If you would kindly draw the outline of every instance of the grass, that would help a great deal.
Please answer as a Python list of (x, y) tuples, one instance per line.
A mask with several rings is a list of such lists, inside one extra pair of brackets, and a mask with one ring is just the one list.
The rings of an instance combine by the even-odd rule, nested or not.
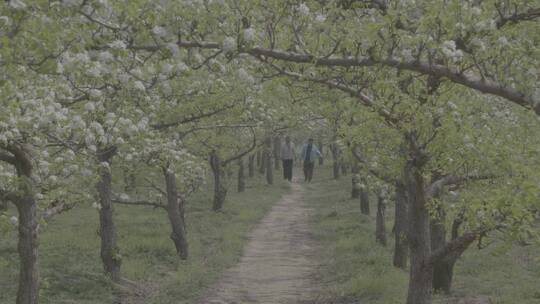
[[(314, 236), (320, 243), (320, 258), (322, 264), (319, 270), (319, 278), (322, 282), (321, 294), (323, 299), (320, 303), (347, 303), (392, 304), (405, 302), (408, 283), (408, 272), (392, 267), (393, 237), (389, 234), (393, 223), (393, 209), (391, 205), (387, 207), (387, 214), (388, 247), (382, 247), (375, 242), (375, 197), (371, 198), (371, 216), (361, 215), (359, 201), (350, 199), (350, 177), (343, 177), (338, 181), (321, 178), (315, 179), (313, 184), (307, 186), (306, 198), (313, 210), (312, 221)], [(453, 294), (449, 296), (435, 296), (434, 304), (456, 303), (456, 299), (475, 296), (488, 296), (494, 304), (540, 304), (540, 262), (536, 259), (540, 250), (537, 246), (522, 247), (517, 245), (509, 246), (499, 241), (495, 242), (487, 248), (479, 250), (474, 247), (470, 248), (458, 262), (455, 269)], [(331, 176), (331, 172), (325, 167), (322, 173), (325, 177)]]
[[(266, 186), (263, 180), (258, 177), (248, 181), (248, 187), (245, 193), (237, 194), (232, 184), (223, 212), (216, 213), (211, 211), (211, 189), (207, 188), (196, 195), (187, 206), (186, 215), (190, 252), (189, 261), (180, 261), (176, 254), (173, 243), (169, 238), (170, 230), (165, 211), (142, 207), (117, 206), (116, 211), (119, 245), (123, 259), (122, 270), (123, 276), (144, 286), (153, 292), (143, 303), (190, 303), (218, 278), (223, 271), (237, 262), (242, 252), (248, 232), (290, 187), (278, 180), (275, 186)], [(80, 206), (75, 209), (54, 218), (40, 237), (41, 303), (55, 303), (100, 304), (114, 302), (114, 289), (104, 275), (99, 257), (98, 216), (96, 210), (86, 206)], [(14, 303), (18, 271), (18, 259), (16, 249), (16, 236), (13, 232), (0, 238), (0, 304)]]

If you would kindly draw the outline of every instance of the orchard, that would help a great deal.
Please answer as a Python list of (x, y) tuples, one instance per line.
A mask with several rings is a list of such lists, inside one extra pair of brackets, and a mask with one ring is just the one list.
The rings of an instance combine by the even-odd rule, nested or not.
[[(155, 1), (65, 0), (6, 0), (0, 8), (0, 303), (34, 304), (47, 303), (537, 303), (540, 299), (540, 136), (540, 5), (537, 0), (208, 0)], [(291, 184), (282, 178), (287, 151), (292, 148), (294, 177)], [(314, 170), (313, 182), (307, 176), (306, 170)]]

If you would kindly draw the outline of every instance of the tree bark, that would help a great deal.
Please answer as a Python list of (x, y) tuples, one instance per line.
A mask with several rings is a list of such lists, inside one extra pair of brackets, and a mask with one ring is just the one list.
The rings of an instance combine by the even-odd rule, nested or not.
[(8, 202), (4, 200), (0, 199), (0, 212), (7, 211), (8, 207)]
[[(110, 168), (111, 160), (115, 153), (116, 149), (112, 148), (98, 151), (98, 160), (100, 161), (99, 174), (99, 180), (96, 185), (100, 206), (99, 212), (100, 226), (99, 234), (101, 239), (101, 257), (105, 272), (108, 274), (113, 282), (121, 282), (120, 272), (121, 264), (119, 249), (117, 245), (117, 238), (116, 229), (113, 217), (114, 211), (112, 200), (112, 177)], [(107, 166), (102, 165), (107, 163)]]
[(385, 220), (385, 208), (386, 210), (385, 200), (381, 193), (379, 193), (377, 198), (378, 200), (377, 205), (376, 228), (376, 234), (375, 232), (377, 242), (382, 245), (385, 246), (387, 245), (386, 233)]
[(131, 170), (124, 169), (124, 190), (129, 193), (130, 192), (132, 192), (136, 187), (136, 177), (135, 173)]
[(210, 165), (214, 178), (214, 189), (213, 210), (218, 211), (222, 210), (227, 193), (227, 189), (224, 184), (223, 177), (224, 179), (224, 172), (221, 159), (215, 150), (210, 154)]
[(272, 155), (272, 149), (271, 144), (272, 146), (271, 138), (267, 138), (266, 140), (264, 153), (263, 162), (265, 163), (266, 167), (266, 178), (267, 184), (272, 185), (273, 183), (273, 176)]
[(393, 264), (395, 267), (404, 269), (407, 267), (408, 253), (407, 229), (408, 225), (407, 217), (407, 203), (406, 188), (402, 183), (398, 182), (395, 188), (395, 219), (394, 227), (395, 243), (393, 260)]
[[(436, 292), (442, 292), (449, 295), (451, 292), (452, 283), (454, 267), (458, 257), (448, 256), (434, 261), (433, 270), (433, 290)], [(432, 218), (430, 223), (431, 233), (431, 246), (433, 252), (446, 246), (447, 242), (447, 232), (445, 224), (446, 220), (446, 215), (443, 209), (438, 210), (437, 218)], [(457, 232), (453, 231), (452, 240), (457, 239)], [(454, 222), (453, 229), (455, 226)]]
[(273, 144), (274, 144), (273, 148), (274, 164), (274, 168), (275, 170), (279, 170), (281, 168), (280, 164), (281, 164), (280, 160), (281, 146), (281, 139), (279, 136), (275, 136), (277, 137), (274, 137), (274, 141)]
[(367, 215), (371, 214), (370, 213), (369, 194), (367, 185), (367, 181), (363, 178), (361, 180), (362, 185), (360, 188), (360, 205), (361, 213)]
[(256, 155), (256, 163), (257, 167), (259, 167), (260, 169), (262, 159), (261, 150), (257, 150)]
[(409, 204), (408, 212), (409, 218), (409, 230), (410, 260), (410, 273), (407, 304), (430, 304), (432, 296), (433, 267), (429, 260), (431, 253), (431, 246), (429, 220), (429, 213), (427, 207), (427, 202), (424, 191), (425, 185), (424, 178), (420, 169), (421, 165), (417, 164), (415, 160), (411, 160), (406, 164), (404, 175)]
[(18, 213), (18, 238), (19, 270), (18, 287), (16, 301), (17, 304), (37, 304), (39, 300), (39, 241), (38, 237), (39, 229), (39, 220), (37, 214), (37, 202), (35, 196), (35, 183), (33, 179), (33, 166), (31, 156), (21, 144), (21, 146), (14, 144), (7, 148), (14, 156), (9, 158), (8, 162), (16, 168), (17, 174), (19, 179), (17, 192), (10, 195), (6, 199), (10, 201), (16, 206)]
[(249, 177), (252, 178), (254, 177), (255, 173), (255, 155), (253, 154), (251, 154), (248, 159), (248, 165)]
[(174, 172), (169, 170), (168, 167), (163, 167), (162, 170), (165, 178), (167, 198), (167, 205), (166, 209), (171, 227), (171, 232), (170, 237), (175, 245), (176, 251), (179, 256), (182, 260), (186, 260), (188, 257), (188, 246), (186, 228), (184, 214), (184, 200), (179, 196), (176, 183), (176, 176)]
[[(20, 262), (19, 269), (19, 283), (16, 302), (18, 304), (38, 304), (39, 288), (38, 248), (38, 233), (39, 225), (37, 217), (37, 205), (31, 189), (26, 189), (23, 198), (16, 204), (19, 216), (18, 237), (18, 250)], [(32, 183), (30, 180), (28, 183)]]
[(245, 177), (244, 162), (242, 158), (241, 157), (238, 161), (238, 174), (237, 179), (238, 177), (237, 186), (237, 191), (240, 192), (244, 192), (245, 190)]
[(358, 199), (360, 196), (361, 189), (360, 182), (360, 178), (359, 174), (355, 173), (356, 174), (353, 174), (351, 179), (352, 183), (351, 198), (354, 199)]
[[(324, 156), (323, 147), (324, 149), (322, 140), (321, 139), (318, 144), (319, 144), (320, 153), (321, 152)], [(323, 157), (319, 157), (319, 164), (320, 166), (324, 165), (324, 159)]]
[(266, 147), (263, 147), (263, 150), (258, 152), (258, 154), (260, 154), (259, 172), (262, 176), (263, 175), (265, 174), (267, 165), (265, 164), (267, 163), (266, 158)]
[(333, 178), (336, 179), (336, 180), (340, 178), (340, 169), (341, 163), (340, 165), (338, 146), (337, 148), (336, 144), (332, 144), (331, 149), (333, 161)]
[(342, 160), (340, 165), (341, 167), (341, 173), (344, 177), (345, 176), (348, 174), (348, 167), (347, 163)]

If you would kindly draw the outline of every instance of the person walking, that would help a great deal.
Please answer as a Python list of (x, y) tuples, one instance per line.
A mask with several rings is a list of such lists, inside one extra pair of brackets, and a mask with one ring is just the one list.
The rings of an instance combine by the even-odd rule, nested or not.
[(283, 173), (284, 179), (288, 180), (289, 182), (292, 181), (293, 166), (294, 152), (294, 146), (291, 142), (291, 140), (289, 136), (288, 135), (285, 139), (285, 143), (281, 146), (281, 158), (283, 166)]
[(309, 138), (308, 142), (303, 146), (302, 150), (301, 155), (303, 162), (303, 169), (304, 173), (305, 181), (311, 182), (313, 175), (314, 168), (315, 162), (319, 157), (322, 157), (322, 153), (318, 149), (313, 143), (314, 142), (313, 138)]

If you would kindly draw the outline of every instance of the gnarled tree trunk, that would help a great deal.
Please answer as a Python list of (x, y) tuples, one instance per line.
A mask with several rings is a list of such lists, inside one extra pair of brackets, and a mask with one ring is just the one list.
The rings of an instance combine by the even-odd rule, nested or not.
[(266, 171), (267, 166), (266, 155), (266, 147), (264, 147), (262, 151), (258, 151), (258, 155), (260, 155), (259, 172), (262, 175), (264, 175)]
[[(18, 304), (38, 304), (39, 288), (38, 250), (38, 233), (39, 225), (37, 217), (37, 205), (31, 189), (23, 189), (24, 196), (16, 204), (19, 216), (18, 237), (18, 250), (20, 261), (19, 270), (19, 283), (16, 302)], [(32, 183), (27, 177), (28, 184)]]
[(248, 159), (248, 165), (249, 177), (252, 178), (254, 177), (255, 173), (255, 155), (253, 154), (251, 154)]
[(273, 176), (272, 155), (272, 143), (271, 138), (267, 138), (265, 144), (265, 149), (263, 155), (263, 161), (266, 166), (266, 178), (267, 184), (272, 185), (273, 183)]
[[(318, 144), (319, 146), (320, 152), (324, 155), (323, 149), (323, 147), (324, 149), (322, 140), (319, 140)], [(324, 165), (324, 159), (323, 157), (319, 157), (319, 164), (320, 166)]]
[(393, 259), (393, 266), (400, 268), (405, 269), (407, 265), (408, 255), (409, 247), (408, 249), (407, 232), (408, 227), (407, 214), (407, 202), (406, 189), (404, 183), (397, 182), (395, 189), (395, 212), (394, 227), (395, 243)]
[(382, 194), (383, 193), (378, 193), (377, 200), (378, 198), (377, 205), (376, 228), (376, 234), (375, 232), (377, 242), (384, 246), (386, 246), (387, 242), (386, 236), (385, 217), (385, 208), (386, 210), (385, 200)]
[(342, 159), (341, 164), (341, 172), (343, 176), (346, 176), (348, 173), (348, 164), (344, 161)]
[(361, 188), (360, 179), (360, 175), (358, 174), (353, 174), (352, 179), (351, 178), (352, 183), (351, 198), (356, 199), (358, 199), (360, 196)]
[(17, 172), (18, 178), (18, 188), (16, 192), (5, 194), (5, 199), (10, 201), (16, 206), (18, 213), (18, 241), (19, 269), (18, 288), (16, 300), (16, 304), (37, 304), (39, 299), (39, 266), (38, 268), (39, 257), (38, 253), (39, 247), (38, 237), (39, 229), (39, 221), (37, 213), (37, 202), (35, 196), (35, 183), (32, 177), (33, 173), (32, 157), (24, 147), (15, 144), (10, 146), (6, 149), (14, 156), (6, 155), (3, 160), (14, 166)]
[(121, 278), (120, 274), (121, 260), (117, 243), (117, 237), (115, 223), (113, 218), (114, 210), (112, 199), (112, 176), (110, 167), (112, 158), (116, 153), (116, 147), (111, 147), (98, 151), (97, 157), (100, 162), (100, 166), (98, 170), (99, 175), (99, 179), (96, 185), (100, 206), (99, 212), (100, 226), (99, 234), (101, 239), (101, 258), (105, 271), (110, 277), (113, 282), (120, 282)]
[(274, 165), (274, 169), (279, 171), (281, 162), (280, 161), (281, 143), (281, 139), (279, 136), (275, 136), (277, 137), (274, 137), (273, 147)]
[(136, 187), (136, 176), (134, 172), (131, 170), (125, 169), (123, 170), (124, 174), (124, 190), (129, 193), (130, 192), (132, 192)]
[(215, 150), (210, 154), (210, 165), (214, 179), (214, 187), (213, 210), (215, 211), (219, 211), (222, 209), (226, 196), (227, 192), (227, 188), (224, 184), (224, 180), (225, 176), (223, 167), (221, 159)]
[(167, 205), (166, 209), (171, 227), (171, 232), (170, 237), (175, 245), (176, 251), (182, 260), (186, 260), (188, 257), (188, 246), (184, 213), (184, 201), (179, 196), (176, 183), (176, 177), (174, 172), (169, 170), (167, 167), (163, 167), (162, 170), (165, 178), (167, 198)]
[(244, 192), (245, 190), (245, 177), (244, 162), (242, 158), (241, 157), (238, 161), (238, 174), (237, 179), (238, 177), (237, 186), (237, 191), (240, 192)]
[(361, 178), (360, 195), (360, 205), (361, 213), (367, 215), (371, 214), (370, 213), (369, 194), (368, 190), (367, 181), (363, 178)]
[(414, 159), (407, 163), (404, 174), (405, 182), (407, 186), (407, 193), (409, 205), (408, 211), (409, 219), (409, 233), (408, 237), (410, 249), (410, 273), (407, 304), (430, 304), (432, 296), (433, 266), (429, 261), (431, 254), (431, 245), (429, 219), (429, 212), (427, 208), (427, 203), (424, 191), (425, 183), (420, 167)]
[(339, 150), (336, 144), (332, 144), (331, 147), (332, 156), (333, 162), (333, 178), (335, 179), (339, 179), (340, 177), (340, 168), (341, 164), (340, 163)]

